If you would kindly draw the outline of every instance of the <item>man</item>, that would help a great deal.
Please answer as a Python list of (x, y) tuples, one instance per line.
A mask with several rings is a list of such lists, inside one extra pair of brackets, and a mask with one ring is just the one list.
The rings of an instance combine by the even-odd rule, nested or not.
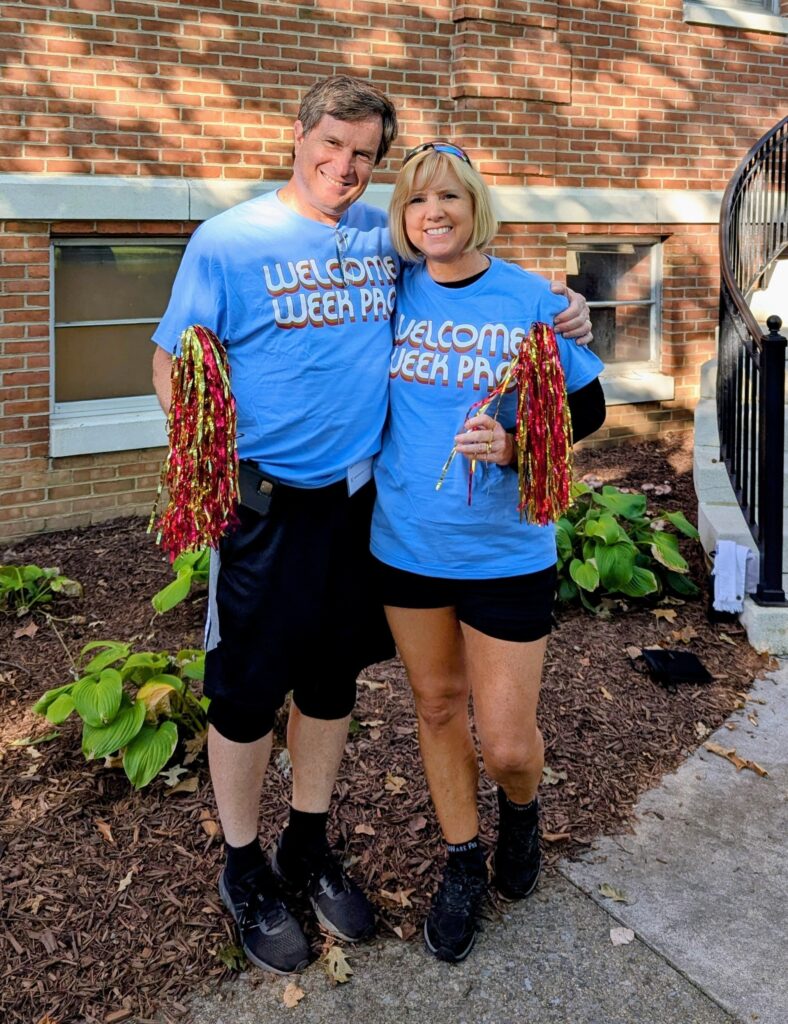
[[(305, 893), (323, 928), (348, 941), (363, 940), (375, 930), (372, 906), (333, 856), (325, 836), (328, 810), (355, 698), (355, 678), (363, 666), (394, 655), (381, 610), (370, 597), (368, 541), (373, 489), (370, 460), (377, 451), (385, 415), (397, 262), (382, 212), (357, 202), (396, 136), (396, 115), (390, 100), (364, 81), (340, 75), (319, 82), (304, 96), (294, 128), (294, 173), (283, 188), (239, 205), (202, 224), (187, 247), (167, 311), (155, 334), (154, 383), (163, 408), (169, 409), (171, 357), (186, 326), (199, 323), (213, 330), (226, 344), (238, 414), (238, 452), (244, 468), (239, 525), (212, 556), (205, 686), (209, 697), (209, 766), (226, 843), (226, 864), (219, 881), (221, 896), (237, 923), (245, 954), (256, 965), (282, 974), (302, 969), (310, 959), (309, 946), (281, 894)], [(290, 817), (268, 863), (258, 841), (259, 802), (270, 755), (274, 715), (293, 690), (287, 738), (293, 774)], [(563, 318), (563, 331), (587, 334), (585, 304), (581, 298)]]

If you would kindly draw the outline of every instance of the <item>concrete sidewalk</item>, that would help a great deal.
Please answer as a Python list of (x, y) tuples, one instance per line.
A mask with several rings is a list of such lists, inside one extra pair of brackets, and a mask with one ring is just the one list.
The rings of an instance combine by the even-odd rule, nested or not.
[[(421, 943), (388, 940), (347, 952), (354, 974), (349, 984), (332, 987), (322, 970), (314, 965), (296, 981), (306, 995), (294, 1010), (284, 1006), (281, 998), (288, 981), (257, 972), (192, 1005), (191, 1024), (265, 1024), (299, 1020), (311, 1024), (395, 1024), (428, 1020), (429, 1024), (784, 1024), (788, 1021), (788, 894), (784, 869), (788, 828), (788, 664), (756, 683), (745, 708), (709, 739), (765, 767), (767, 779), (701, 749), (639, 802), (634, 834), (600, 840), (579, 863), (565, 862), (542, 880), (534, 896), (499, 919), (489, 919), (469, 960), (458, 966), (443, 965), (424, 953)], [(629, 945), (613, 946), (609, 930), (624, 925), (637, 935)], [(606, 883), (625, 893), (627, 904), (601, 897), (598, 887)]]

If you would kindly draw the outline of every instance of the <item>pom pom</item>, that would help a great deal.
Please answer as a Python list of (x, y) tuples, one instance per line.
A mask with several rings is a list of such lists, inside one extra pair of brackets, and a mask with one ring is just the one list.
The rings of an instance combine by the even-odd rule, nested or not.
[[(148, 529), (157, 528), (157, 541), (168, 553), (171, 561), (184, 552), (217, 546), (221, 535), (237, 521), (236, 509), (238, 498), (238, 461), (236, 447), (236, 406), (230, 387), (230, 373), (224, 348), (214, 332), (196, 324), (182, 333), (181, 355), (173, 358), (171, 379), (172, 393), (167, 425), (169, 450), (162, 469), (156, 502), (152, 511)], [(167, 507), (156, 523), (156, 516), (165, 486), (169, 496)]]
[[(564, 373), (561, 364), (556, 337), (550, 325), (535, 322), (503, 375), (499, 384), (482, 399), (471, 406), (466, 418), (486, 411), (495, 403), (493, 418), (497, 419), (502, 397), (514, 384), (516, 392), (515, 444), (516, 448), (519, 498), (518, 511), (530, 524), (543, 526), (556, 521), (570, 505), (572, 437)], [(473, 481), (477, 460), (471, 458), (468, 473), (468, 503), (471, 503)], [(446, 462), (436, 487), (440, 488), (457, 451), (455, 446)]]

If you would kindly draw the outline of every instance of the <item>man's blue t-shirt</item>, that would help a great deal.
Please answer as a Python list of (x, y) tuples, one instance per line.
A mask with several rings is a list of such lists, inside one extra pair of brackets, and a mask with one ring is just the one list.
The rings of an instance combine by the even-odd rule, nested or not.
[[(535, 320), (551, 324), (556, 314), (566, 308), (567, 300), (551, 292), (547, 280), (498, 259), (492, 259), (491, 266), (475, 283), (450, 289), (433, 282), (424, 264), (405, 267), (398, 286), (394, 349), (391, 357), (389, 418), (374, 472), (378, 494), (373, 518), (371, 548), (374, 555), (385, 563), (414, 573), (446, 578), (496, 578), (535, 572), (556, 563), (554, 526), (535, 527), (519, 519), (517, 474), (514, 468), (477, 463), (471, 506), (467, 502), (468, 459), (457, 455), (439, 492), (435, 489), (441, 470), (471, 406), (493, 388)], [(604, 365), (591, 351), (557, 335), (568, 392), (579, 390), (598, 376)], [(501, 403), (499, 420), (506, 429), (514, 426), (515, 394), (509, 391)]]
[(152, 339), (165, 350), (176, 352), (182, 331), (196, 323), (212, 329), (226, 346), (238, 412), (238, 457), (253, 460), (267, 473), (293, 486), (321, 487), (342, 479), (348, 467), (378, 452), (387, 404), (387, 380), (398, 260), (390, 241), (385, 212), (355, 202), (335, 227), (303, 217), (286, 206), (273, 192), (230, 208), (200, 226), (190, 241), (175, 280), (169, 306)]

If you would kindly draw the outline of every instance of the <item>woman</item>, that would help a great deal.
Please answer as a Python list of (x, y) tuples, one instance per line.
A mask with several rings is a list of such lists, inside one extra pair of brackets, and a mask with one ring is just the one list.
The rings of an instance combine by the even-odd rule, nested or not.
[[(487, 882), (485, 856), (478, 839), (477, 759), (469, 722), (468, 699), (473, 698), (474, 720), (486, 771), (497, 784), (501, 823), (493, 860), (495, 886), (505, 899), (525, 898), (534, 889), (540, 869), (537, 789), (543, 766), (543, 741), (535, 720), (543, 660), (554, 598), (556, 553), (553, 526), (533, 526), (520, 520), (514, 438), (515, 396), (507, 392), (496, 415), (467, 413), (496, 384), (534, 320), (549, 323), (566, 304), (543, 279), (483, 252), (498, 229), (487, 188), (465, 153), (453, 144), (434, 142), (419, 147), (407, 154), (392, 197), (390, 225), (395, 246), (407, 262), (398, 291), (395, 343), (391, 366), (390, 417), (375, 472), (378, 495), (373, 519), (372, 546), (387, 616), (413, 689), (425, 772), (447, 850), (446, 869), (424, 926), (425, 944), (440, 960), (461, 961), (471, 951)], [(594, 354), (559, 337), (558, 344), (573, 416), (575, 439), (597, 429), (604, 420), (604, 399), (597, 378), (603, 365)], [(454, 458), (439, 491), (435, 487), (452, 446), (465, 458)], [(477, 462), (471, 504), (468, 500), (469, 460)]]

